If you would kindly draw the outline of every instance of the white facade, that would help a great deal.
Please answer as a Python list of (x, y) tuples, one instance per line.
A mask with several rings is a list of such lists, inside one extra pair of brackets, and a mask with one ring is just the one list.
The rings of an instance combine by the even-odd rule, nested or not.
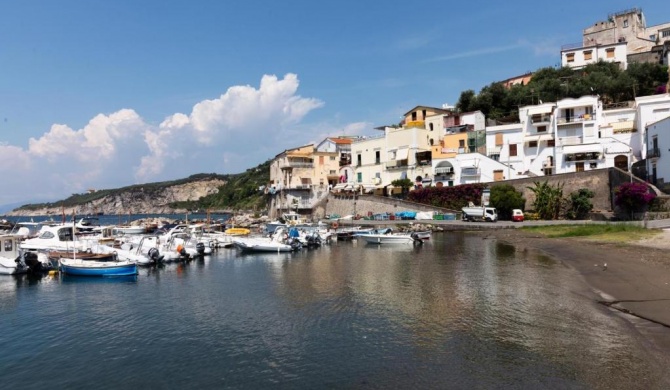
[[(524, 163), (525, 158), (524, 153), (524, 136), (522, 124), (518, 123), (509, 125), (491, 126), (486, 127), (487, 155), (493, 160), (505, 165), (505, 172), (503, 172), (503, 180), (508, 179), (514, 179), (526, 177), (525, 171), (527, 170)], [(484, 176), (494, 176), (493, 172)]]
[(670, 117), (648, 125), (646, 132), (647, 137), (646, 142), (647, 156), (649, 157), (647, 161), (647, 169), (649, 180), (658, 187), (667, 191), (670, 184)]
[(485, 118), (484, 114), (480, 111), (471, 112), (460, 114), (460, 125), (472, 125), (475, 131), (485, 130)]
[(523, 136), (523, 146), (522, 150), (523, 162), (523, 171), (532, 174), (540, 176), (540, 175), (551, 174), (555, 172), (555, 131), (556, 117), (554, 113), (556, 109), (556, 103), (544, 103), (539, 105), (520, 107), (519, 112)]
[[(646, 129), (648, 125), (657, 122), (670, 116), (670, 94), (666, 94), (647, 96), (636, 98), (637, 114), (636, 127), (639, 129), (640, 143), (644, 143), (646, 139)], [(641, 153), (641, 158), (646, 159), (646, 152), (645, 148), (642, 148)]]
[(386, 158), (386, 141), (383, 135), (363, 138), (354, 141), (351, 146), (352, 156), (352, 175), (348, 179), (349, 183), (366, 186), (370, 188), (375, 188), (384, 184), (390, 184), (385, 166)]
[(563, 67), (569, 67), (577, 69), (582, 68), (589, 64), (596, 63), (600, 61), (619, 63), (622, 70), (627, 68), (627, 46), (626, 42), (619, 42), (610, 44), (581, 47), (572, 47), (568, 46), (561, 50), (561, 63)]

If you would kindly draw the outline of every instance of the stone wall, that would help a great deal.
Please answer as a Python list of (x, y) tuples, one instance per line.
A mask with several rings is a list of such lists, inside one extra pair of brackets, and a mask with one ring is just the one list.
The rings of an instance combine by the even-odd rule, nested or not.
[(323, 209), (323, 215), (318, 215), (315, 209), (315, 216), (321, 218), (326, 215), (331, 215), (336, 214), (341, 216), (352, 215), (359, 215), (363, 216), (387, 213), (393, 214), (397, 212), (406, 211), (448, 213), (455, 213), (455, 211), (444, 208), (436, 207), (387, 197), (372, 195), (355, 195), (342, 195), (330, 194)]

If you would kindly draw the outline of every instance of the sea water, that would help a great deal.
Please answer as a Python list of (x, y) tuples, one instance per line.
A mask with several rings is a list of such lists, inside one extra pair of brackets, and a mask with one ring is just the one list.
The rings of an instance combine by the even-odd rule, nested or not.
[(624, 318), (597, 304), (575, 271), (550, 258), (469, 233), (436, 233), (425, 245), (373, 245), (360, 242), (336, 242), (317, 249), (292, 253), (243, 255), (232, 249), (223, 249), (198, 261), (140, 269), (138, 277), (118, 279), (10, 276), (0, 277), (0, 380), (4, 389), (85, 388), (285, 388), (289, 389), (346, 388), (402, 389), (417, 388), (665, 388), (664, 371)]

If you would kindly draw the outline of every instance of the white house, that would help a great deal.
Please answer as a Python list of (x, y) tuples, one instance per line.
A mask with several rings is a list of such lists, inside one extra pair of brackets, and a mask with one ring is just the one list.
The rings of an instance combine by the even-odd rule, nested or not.
[[(656, 95), (646, 96), (636, 98), (637, 116), (636, 127), (640, 130), (639, 135), (641, 144), (644, 144), (647, 139), (646, 130), (648, 125), (659, 121), (670, 116), (670, 93)], [(645, 148), (642, 148), (641, 153), (641, 158), (646, 159), (646, 152)]]
[[(526, 167), (524, 163), (524, 135), (521, 123), (507, 125), (491, 126), (486, 127), (486, 134), (487, 154), (491, 159), (499, 162), (505, 166), (504, 172), (498, 174), (502, 174), (502, 180), (526, 177)], [(498, 179), (491, 171), (491, 176)]]
[(591, 64), (599, 61), (612, 62), (619, 64), (621, 69), (627, 69), (627, 43), (623, 41), (614, 43), (594, 45), (593, 46), (569, 45), (563, 46), (561, 50), (561, 66), (568, 67), (579, 69)]
[(647, 172), (648, 172), (649, 181), (658, 187), (664, 189), (667, 193), (670, 180), (670, 116), (656, 122), (649, 124), (646, 129)]

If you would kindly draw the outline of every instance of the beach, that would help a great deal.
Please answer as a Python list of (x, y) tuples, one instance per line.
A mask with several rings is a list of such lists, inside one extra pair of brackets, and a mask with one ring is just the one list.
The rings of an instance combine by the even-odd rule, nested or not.
[(661, 361), (670, 363), (670, 229), (663, 230), (654, 237), (630, 243), (615, 243), (599, 242), (581, 238), (546, 238), (537, 234), (515, 229), (502, 229), (493, 231), (479, 232), (484, 238), (494, 238), (515, 246), (517, 251), (538, 251), (559, 261), (578, 272), (584, 280), (587, 289), (576, 293), (591, 294), (593, 299), (614, 310), (626, 318), (649, 346), (649, 352), (658, 355)]

